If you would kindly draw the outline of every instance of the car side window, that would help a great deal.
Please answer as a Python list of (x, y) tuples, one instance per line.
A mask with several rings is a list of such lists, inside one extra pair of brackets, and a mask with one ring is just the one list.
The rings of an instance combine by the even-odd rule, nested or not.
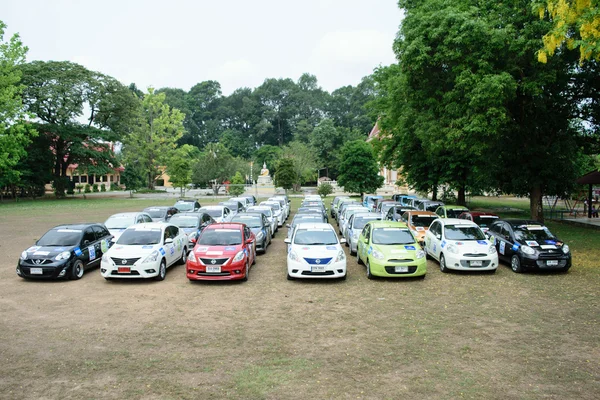
[(408, 220), (408, 215), (406, 212), (402, 215), (401, 219), (402, 221), (407, 222)]
[(502, 226), (501, 233), (506, 239), (511, 239), (511, 233), (509, 228), (505, 222)]
[(99, 226), (94, 226), (93, 229), (95, 234), (96, 240), (100, 240), (108, 236), (109, 236), (109, 232), (106, 229), (106, 228)]
[(430, 229), (431, 232), (436, 236), (441, 233), (440, 225), (438, 222), (434, 221), (431, 226)]
[(89, 227), (85, 229), (82, 240), (83, 245), (84, 245), (95, 242), (96, 240), (96, 238), (93, 230), (92, 227)]
[(171, 236), (173, 239), (177, 237), (179, 234), (179, 228), (176, 226), (171, 226), (168, 228), (171, 232)]
[(250, 229), (246, 226), (245, 228), (244, 226), (244, 235), (246, 240), (250, 239), (251, 237), (251, 233)]

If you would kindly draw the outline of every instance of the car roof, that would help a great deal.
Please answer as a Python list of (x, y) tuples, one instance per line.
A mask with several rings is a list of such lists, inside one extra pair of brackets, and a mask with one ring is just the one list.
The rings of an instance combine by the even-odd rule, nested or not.
[(216, 223), (208, 225), (205, 229), (237, 229), (241, 230), (242, 228), (245, 224), (239, 223), (225, 222), (227, 223)]
[(433, 216), (438, 217), (438, 215), (436, 213), (428, 211), (414, 210), (410, 210), (405, 212), (409, 215), (420, 215)]
[(372, 217), (381, 218), (381, 214), (379, 213), (368, 211), (370, 212), (358, 212), (354, 214), (354, 218), (368, 218)]
[(178, 202), (176, 203), (189, 202), (195, 202), (198, 200), (192, 199), (180, 199), (176, 201)]
[(121, 218), (128, 217), (141, 214), (148, 214), (144, 212), (122, 212), (124, 213), (119, 213), (111, 215), (109, 218)]
[(64, 224), (56, 226), (50, 229), (50, 230), (61, 229), (63, 229), (82, 230), (91, 226), (95, 226), (98, 225), (102, 226), (102, 224), (98, 223), (79, 223), (75, 224)]
[(144, 210), (157, 209), (161, 209), (159, 210), (174, 208), (173, 206), (151, 206), (144, 208)]
[(478, 225), (473, 222), (465, 219), (451, 218), (441, 218), (437, 220), (441, 221), (444, 225), (472, 225), (476, 226)]
[(473, 216), (494, 216), (498, 217), (498, 215), (493, 213), (484, 212), (476, 211), (469, 211), (468, 213), (472, 215)]
[(469, 209), (465, 206), (446, 204), (447, 205), (443, 205), (439, 206), (442, 207), (446, 209), (462, 209), (467, 210)]
[(226, 207), (223, 205), (205, 205), (207, 206), (203, 206), (198, 210), (207, 209), (222, 209)]
[(513, 227), (517, 226), (526, 225), (534, 225), (545, 226), (544, 224), (538, 221), (522, 219), (503, 219), (502, 221), (509, 223)]
[(176, 217), (186, 217), (193, 216), (199, 218), (203, 215), (207, 213), (199, 212), (184, 212), (182, 213), (178, 213), (173, 215), (171, 218)]
[(168, 226), (173, 224), (171, 224), (166, 222), (149, 222), (131, 225), (131, 226), (126, 229), (147, 229), (158, 228), (163, 229)]
[(301, 223), (297, 225), (297, 229), (329, 229), (333, 231), (333, 227), (330, 224), (326, 223), (316, 223), (310, 222), (312, 223)]
[(378, 220), (368, 222), (373, 228), (394, 227), (408, 228), (407, 223), (396, 221)]

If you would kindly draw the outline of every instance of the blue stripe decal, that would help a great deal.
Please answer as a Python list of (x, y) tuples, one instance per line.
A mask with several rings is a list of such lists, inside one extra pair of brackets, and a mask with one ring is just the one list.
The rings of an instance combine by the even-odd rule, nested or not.
[[(313, 265), (325, 265), (329, 263), (332, 259), (332, 257), (328, 258), (304, 258), (307, 263)], [(316, 261), (319, 260), (319, 262)]]

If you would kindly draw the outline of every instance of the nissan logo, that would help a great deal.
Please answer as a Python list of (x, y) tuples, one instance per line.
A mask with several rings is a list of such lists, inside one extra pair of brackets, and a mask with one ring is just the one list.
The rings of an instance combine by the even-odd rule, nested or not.
[(315, 262), (316, 264), (320, 264), (321, 260), (320, 259), (316, 259)]
[(214, 264), (212, 265), (216, 264), (216, 260), (214, 259), (212, 259), (211, 262), (211, 264)]
[(121, 261), (123, 265), (127, 264), (127, 260), (125, 259), (124, 259)]

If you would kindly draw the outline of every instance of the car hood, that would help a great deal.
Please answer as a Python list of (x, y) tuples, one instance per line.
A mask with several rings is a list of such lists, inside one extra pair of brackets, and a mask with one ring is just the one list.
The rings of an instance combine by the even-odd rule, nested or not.
[(333, 245), (294, 245), (292, 249), (298, 256), (309, 264), (322, 265), (328, 264), (336, 258), (342, 247), (338, 244)]
[(26, 250), (27, 254), (27, 258), (32, 259), (46, 259), (53, 258), (59, 254), (65, 251), (73, 251), (76, 249), (80, 250), (79, 246), (39, 246), (35, 245), (37, 246), (32, 246)]
[(212, 246), (197, 244), (194, 248), (194, 255), (201, 257), (207, 257), (211, 258), (218, 257), (231, 257), (235, 256), (238, 252), (242, 250), (243, 245), (221, 246)]
[(443, 240), (440, 247), (445, 248), (449, 244), (453, 244), (457, 247), (460, 254), (470, 253), (479, 254), (488, 254), (488, 249), (493, 244), (488, 240), (475, 240), (463, 241), (447, 240)]
[(111, 240), (115, 243), (118, 239), (126, 229), (127, 228), (120, 229), (116, 229), (112, 228), (114, 229), (109, 229), (109, 233), (115, 237)]
[(250, 228), (252, 233), (256, 236), (259, 233), (263, 231), (263, 228), (258, 227), (256, 228)]
[(149, 245), (127, 245), (115, 244), (109, 250), (106, 254), (110, 257), (124, 258), (128, 258), (143, 257), (148, 255), (154, 251), (157, 250), (163, 255), (167, 254), (164, 248), (161, 244)]
[(377, 250), (383, 254), (386, 258), (391, 259), (415, 258), (415, 253), (421, 249), (420, 245), (416, 243), (408, 245), (371, 245), (372, 249)]
[(558, 252), (562, 253), (562, 248), (564, 244), (561, 240), (554, 240), (532, 241), (528, 240), (526, 241), (519, 241), (515, 242), (515, 247), (517, 248), (523, 245), (526, 245), (532, 248), (541, 253), (553, 253)]

